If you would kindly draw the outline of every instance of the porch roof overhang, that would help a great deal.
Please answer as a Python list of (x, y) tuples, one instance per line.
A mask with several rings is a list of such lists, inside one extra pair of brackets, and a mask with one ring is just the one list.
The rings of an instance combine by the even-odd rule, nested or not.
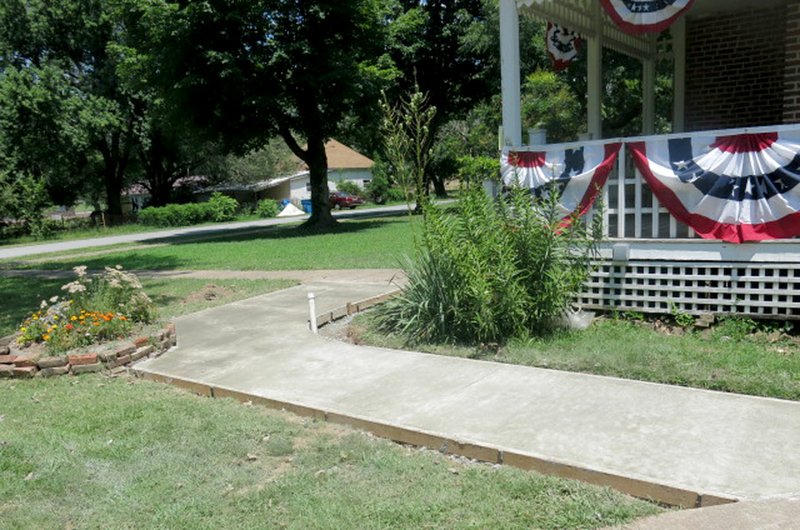
[[(611, 20), (599, 4), (599, 0), (516, 0), (518, 8), (524, 8), (527, 12), (540, 18), (569, 28), (588, 38), (595, 38), (602, 36), (604, 46), (633, 57), (644, 60), (656, 58), (658, 51), (656, 44), (658, 34), (631, 35), (624, 32)], [(689, 18), (710, 16), (719, 13), (740, 11), (749, 8), (761, 8), (780, 4), (785, 0), (696, 0), (685, 16)]]

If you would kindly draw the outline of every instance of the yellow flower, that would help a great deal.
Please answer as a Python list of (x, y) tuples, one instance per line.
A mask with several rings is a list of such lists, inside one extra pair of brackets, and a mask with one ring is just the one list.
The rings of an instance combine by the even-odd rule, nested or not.
[(26, 327), (22, 327), (21, 326), (20, 331), (24, 333), (27, 332), (27, 328)]
[(38, 315), (34, 315), (33, 318), (33, 320), (39, 320), (39, 319)]
[(50, 335), (46, 334), (44, 334), (43, 337), (44, 341), (49, 341), (50, 337)]
[(77, 321), (78, 319), (78, 317), (73, 315), (74, 316), (71, 316), (70, 320), (73, 321)]

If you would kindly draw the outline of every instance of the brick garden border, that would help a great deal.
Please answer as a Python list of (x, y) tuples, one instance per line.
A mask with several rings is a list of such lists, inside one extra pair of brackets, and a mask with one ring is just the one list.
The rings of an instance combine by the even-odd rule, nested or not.
[(117, 373), (125, 371), (127, 366), (146, 357), (154, 358), (161, 355), (177, 344), (176, 329), (174, 323), (168, 323), (165, 327), (148, 336), (141, 336), (106, 350), (99, 350), (95, 353), (75, 354), (67, 354), (56, 356), (43, 356), (37, 353), (27, 353), (14, 347), (13, 342), (16, 335), (0, 338), (0, 378), (22, 378), (45, 377), (106, 371)]

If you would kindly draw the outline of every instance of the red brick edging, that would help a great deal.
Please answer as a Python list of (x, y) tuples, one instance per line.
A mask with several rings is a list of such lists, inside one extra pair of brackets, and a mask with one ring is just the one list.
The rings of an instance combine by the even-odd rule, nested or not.
[(110, 349), (100, 350), (96, 353), (76, 354), (68, 354), (56, 356), (43, 356), (37, 353), (30, 353), (14, 348), (13, 343), (14, 335), (0, 340), (0, 378), (7, 377), (24, 378), (41, 377), (109, 371), (117, 371), (146, 357), (154, 358), (161, 355), (177, 343), (176, 325), (169, 323), (162, 329), (152, 335), (137, 337), (130, 341), (121, 343)]

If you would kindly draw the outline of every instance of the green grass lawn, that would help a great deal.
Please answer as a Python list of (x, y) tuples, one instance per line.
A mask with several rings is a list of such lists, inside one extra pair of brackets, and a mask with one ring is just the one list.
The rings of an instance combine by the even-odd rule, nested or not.
[(86, 375), (21, 381), (0, 380), (0, 524), (4, 528), (168, 528), (172, 529), (265, 528), (502, 528), (587, 529), (619, 524), (660, 512), (661, 508), (602, 488), (505, 467), (476, 464), (390, 443), (353, 430), (227, 400), (202, 398), (168, 386), (140, 380)]
[(376, 330), (374, 314), (367, 313), (356, 317), (351, 326), (351, 333), (359, 342), (393, 348), (408, 348), (439, 354), (483, 359), (507, 363), (602, 375), (730, 392), (795, 400), (800, 400), (800, 347), (796, 340), (785, 337), (772, 341), (765, 333), (749, 334), (742, 320), (724, 320), (712, 330), (704, 332), (691, 331), (683, 335), (669, 335), (653, 330), (642, 322), (608, 318), (598, 320), (588, 330), (581, 332), (560, 332), (550, 337), (512, 341), (496, 354), (465, 346), (418, 344), (407, 345), (401, 337), (384, 335)]
[[(209, 241), (198, 237), (152, 240), (153, 248), (132, 250), (98, 256), (74, 257), (75, 250), (65, 259), (50, 255), (51, 262), (40, 263), (41, 257), (35, 256), (37, 263), (28, 266), (35, 268), (68, 269), (77, 265), (88, 265), (90, 269), (100, 269), (104, 266), (120, 264), (128, 270), (222, 269), (231, 270), (293, 270), (364, 268), (397, 268), (402, 257), (413, 252), (412, 226), (419, 222), (416, 218), (410, 222), (407, 214), (373, 219), (341, 221), (337, 228), (321, 232), (294, 226), (274, 226), (240, 234), (216, 235)], [(5, 267), (17, 266), (6, 262)]]
[[(223, 279), (206, 280), (182, 279), (142, 279), (144, 290), (153, 300), (158, 308), (160, 319), (168, 319), (216, 305), (227, 303), (288, 287), (297, 283), (289, 280), (235, 280)], [(69, 280), (48, 280), (16, 277), (12, 278), (0, 277), (0, 296), (4, 302), (0, 306), (0, 337), (13, 333), (26, 316), (38, 308), (40, 301), (63, 292), (59, 288)]]

